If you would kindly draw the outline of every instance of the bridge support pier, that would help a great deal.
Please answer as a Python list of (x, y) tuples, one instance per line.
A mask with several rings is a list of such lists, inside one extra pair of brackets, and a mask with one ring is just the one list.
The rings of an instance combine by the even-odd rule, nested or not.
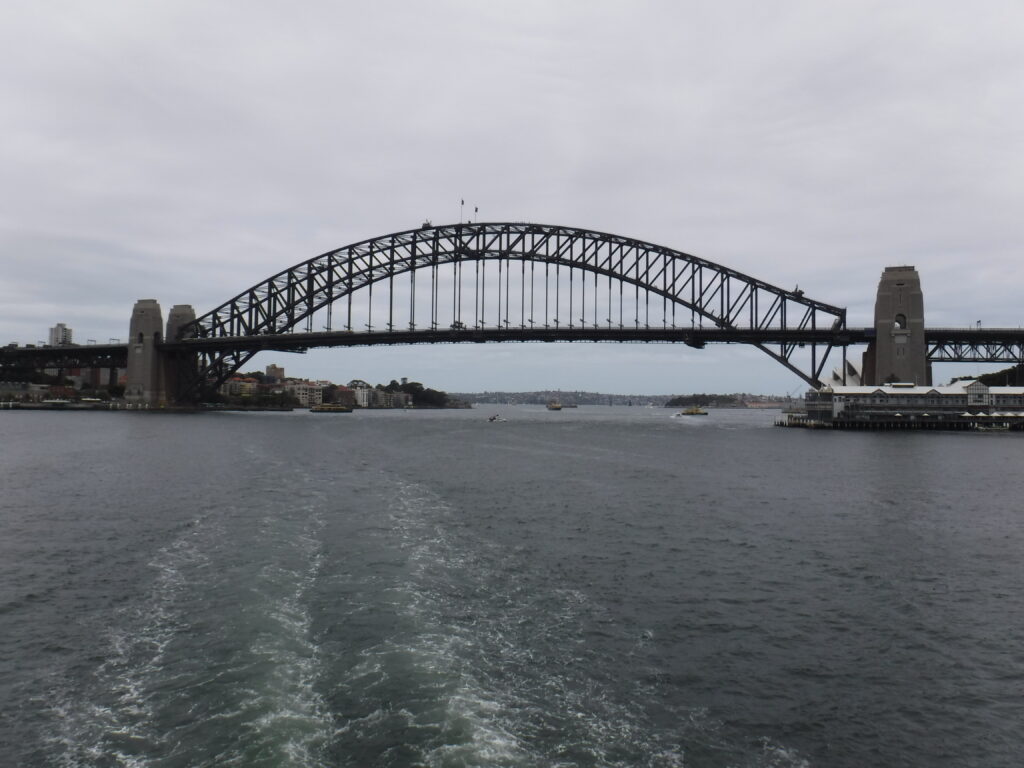
[(133, 309), (130, 321), (125, 399), (129, 403), (154, 407), (164, 404), (166, 399), (159, 351), (156, 346), (161, 343), (162, 322), (162, 313), (159, 303), (154, 299), (139, 299)]
[[(194, 380), (198, 374), (198, 353), (183, 351), (164, 351), (161, 355), (161, 362), (163, 369), (164, 390), (168, 402), (178, 403), (181, 395)], [(197, 315), (191, 305), (174, 305), (168, 316), (165, 339), (170, 342), (175, 341), (181, 328), (195, 320)]]
[(125, 399), (130, 403), (152, 407), (161, 407), (177, 399), (178, 392), (182, 390), (182, 382), (195, 377), (198, 364), (196, 353), (164, 351), (160, 347), (164, 340), (175, 340), (179, 329), (195, 319), (195, 313), (191, 305), (176, 305), (170, 310), (165, 335), (163, 329), (162, 311), (158, 302), (153, 299), (140, 299), (134, 306), (130, 322)]
[(931, 386), (931, 370), (927, 361), (923, 301), (919, 274), (913, 266), (885, 267), (878, 287), (874, 317), (875, 338), (870, 342), (863, 356), (862, 384), (873, 386), (895, 382), (903, 382), (926, 386)]

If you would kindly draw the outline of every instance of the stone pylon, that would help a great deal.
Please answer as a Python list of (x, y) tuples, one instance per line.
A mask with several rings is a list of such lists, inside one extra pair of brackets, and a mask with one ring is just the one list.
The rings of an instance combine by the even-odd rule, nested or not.
[(166, 399), (160, 354), (157, 347), (161, 342), (161, 335), (163, 328), (162, 313), (159, 303), (154, 299), (139, 299), (134, 306), (130, 322), (125, 398), (129, 403), (154, 407), (162, 405)]
[[(178, 404), (180, 394), (188, 384), (192, 383), (198, 372), (198, 356), (196, 352), (167, 350), (160, 356), (163, 369), (164, 389), (167, 401)], [(192, 305), (174, 305), (168, 315), (165, 338), (169, 343), (178, 339), (180, 329), (197, 318)]]
[(919, 274), (913, 266), (886, 267), (881, 277), (876, 298), (874, 318), (875, 337), (864, 354), (862, 383), (874, 386), (888, 383), (901, 382), (927, 386), (931, 384), (931, 371), (927, 360), (923, 300)]

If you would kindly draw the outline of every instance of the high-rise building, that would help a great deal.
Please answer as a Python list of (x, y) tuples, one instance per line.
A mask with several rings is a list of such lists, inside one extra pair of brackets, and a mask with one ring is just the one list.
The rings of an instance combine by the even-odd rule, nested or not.
[(49, 329), (49, 346), (63, 346), (72, 344), (72, 329), (68, 327), (63, 323), (59, 323)]
[(265, 376), (276, 380), (281, 383), (285, 377), (285, 369), (275, 364), (270, 364), (266, 366)]

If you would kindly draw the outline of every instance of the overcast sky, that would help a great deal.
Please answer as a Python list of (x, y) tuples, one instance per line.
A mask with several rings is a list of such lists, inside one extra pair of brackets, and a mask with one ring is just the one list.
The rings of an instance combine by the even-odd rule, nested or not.
[[(74, 327), (75, 340), (125, 338), (131, 307), (138, 297), (193, 305), (200, 314), (279, 270), (333, 248), (420, 224), (458, 222), (460, 199), (480, 208), (479, 221), (526, 221), (584, 227), (630, 236), (685, 251), (847, 309), (851, 326), (869, 325), (878, 276), (886, 265), (913, 264), (921, 271), (928, 325), (1018, 326), (1023, 322), (1021, 257), (1024, 234), (1024, 7), (1020, 0), (837, 2), (568, 2), (166, 2), (52, 1), (0, 5), (0, 343), (40, 341), (57, 321)], [(507, 344), (316, 351), (306, 355), (260, 355), (249, 368), (281, 363), (289, 375), (379, 381), (406, 376), (449, 391), (558, 388), (643, 393), (707, 391), (796, 392), (803, 382), (756, 349), (729, 345), (698, 351), (679, 345), (515, 345)], [(943, 377), (978, 367), (942, 366)]]

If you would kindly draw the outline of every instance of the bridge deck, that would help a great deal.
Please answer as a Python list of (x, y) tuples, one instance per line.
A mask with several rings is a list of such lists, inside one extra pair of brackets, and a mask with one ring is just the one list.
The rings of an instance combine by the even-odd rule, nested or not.
[[(218, 351), (301, 351), (313, 348), (442, 343), (538, 342), (681, 343), (696, 347), (712, 343), (776, 344), (824, 344), (840, 347), (868, 343), (875, 335), (874, 328), (824, 329), (728, 329), (709, 327), (646, 328), (572, 327), (553, 327), (465, 328), (410, 329), (356, 332), (338, 331), (192, 339), (160, 344), (161, 349), (204, 353)], [(1024, 359), (1024, 328), (927, 328), (925, 334), (930, 359), (947, 362), (1016, 362)], [(128, 353), (127, 343), (60, 347), (0, 346), (0, 368), (47, 367), (125, 367)]]
[(184, 350), (270, 350), (283, 351), (334, 346), (358, 346), (436, 343), (538, 342), (642, 342), (682, 343), (700, 347), (708, 343), (830, 343), (844, 345), (866, 341), (862, 331), (755, 329), (688, 328), (589, 328), (563, 327), (525, 327), (466, 329), (436, 328), (353, 332), (341, 331), (192, 339), (161, 345), (165, 348)]

